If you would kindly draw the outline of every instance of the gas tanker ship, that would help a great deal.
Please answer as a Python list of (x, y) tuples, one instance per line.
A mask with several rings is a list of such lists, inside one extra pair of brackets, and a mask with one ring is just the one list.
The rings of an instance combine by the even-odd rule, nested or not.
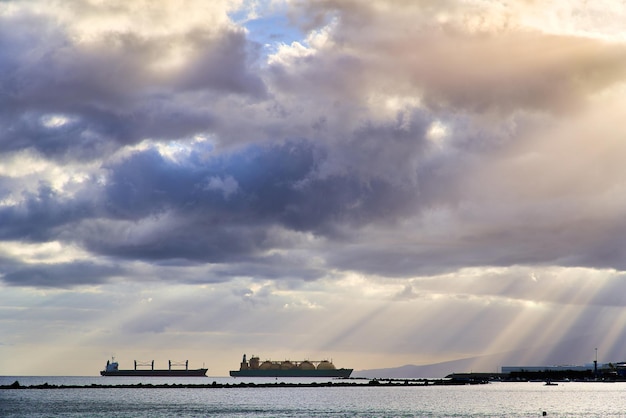
[(230, 376), (235, 377), (335, 377), (348, 378), (351, 374), (353, 370), (344, 368), (337, 369), (332, 362), (327, 360), (315, 361), (308, 360), (296, 361), (284, 360), (286, 361), (276, 361), (266, 360), (260, 363), (260, 358), (256, 356), (252, 356), (248, 362), (244, 353), (239, 370), (230, 371)]
[(168, 361), (168, 369), (154, 369), (154, 359), (150, 362), (142, 362), (134, 361), (134, 369), (130, 369), (124, 370), (119, 368), (118, 361), (117, 363), (113, 357), (112, 361), (107, 361), (105, 370), (100, 371), (101, 376), (153, 376), (157, 377), (164, 376), (187, 377), (194, 376), (206, 376), (207, 368), (193, 369), (188, 369), (188, 359), (184, 362), (176, 362)]

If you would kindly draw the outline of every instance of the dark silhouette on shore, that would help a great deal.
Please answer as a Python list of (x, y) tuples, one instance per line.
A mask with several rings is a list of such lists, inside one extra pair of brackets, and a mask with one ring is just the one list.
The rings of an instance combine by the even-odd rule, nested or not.
[(483, 384), (488, 382), (481, 380), (453, 379), (372, 379), (365, 383), (356, 382), (355, 380), (368, 380), (366, 379), (343, 379), (335, 382), (307, 383), (291, 383), (287, 382), (263, 383), (248, 383), (244, 382), (236, 383), (218, 383), (215, 381), (209, 384), (152, 384), (148, 383), (126, 384), (101, 384), (79, 385), (51, 385), (47, 383), (25, 386), (16, 381), (10, 385), (6, 385), (0, 386), (0, 390), (5, 389), (80, 389), (90, 388), (97, 389), (126, 388), (131, 389), (136, 388), (140, 389), (153, 388), (238, 388), (305, 387), (342, 387), (357, 386), (361, 387), (366, 386), (431, 386), (452, 385)]

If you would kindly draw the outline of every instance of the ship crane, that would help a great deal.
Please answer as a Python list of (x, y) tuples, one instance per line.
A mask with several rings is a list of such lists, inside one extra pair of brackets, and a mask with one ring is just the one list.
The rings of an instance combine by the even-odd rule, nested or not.
[(182, 361), (176, 361), (168, 360), (169, 370), (172, 370), (172, 366), (177, 367), (184, 367), (185, 370), (188, 370), (188, 360)]
[(134, 369), (137, 370), (139, 366), (140, 367), (150, 367), (152, 371), (153, 369), (154, 371), (154, 360), (148, 361), (140, 361), (134, 360)]

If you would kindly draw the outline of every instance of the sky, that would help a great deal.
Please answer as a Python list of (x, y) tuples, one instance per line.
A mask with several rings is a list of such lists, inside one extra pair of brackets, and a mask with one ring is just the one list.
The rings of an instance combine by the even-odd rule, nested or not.
[(337, 366), (361, 370), (472, 359), (472, 370), (494, 371), (505, 365), (580, 364), (599, 361), (626, 361), (626, 129), (626, 1), (442, 0), (5, 0), (0, 3), (0, 375), (96, 375), (113, 355), (125, 369), (136, 359), (165, 367), (168, 360), (188, 360), (191, 368), (207, 366), (212, 377), (238, 368), (243, 353), (273, 360), (332, 359)]

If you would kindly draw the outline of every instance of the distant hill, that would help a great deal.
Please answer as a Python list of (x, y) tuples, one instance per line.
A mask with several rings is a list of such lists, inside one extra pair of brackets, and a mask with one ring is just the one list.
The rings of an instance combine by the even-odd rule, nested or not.
[[(351, 377), (382, 378), (441, 378), (451, 373), (460, 372), (471, 371), (471, 365), (476, 362), (476, 358), (468, 358), (451, 361), (427, 365), (408, 365), (392, 368), (362, 370), (354, 371)], [(496, 371), (494, 370), (486, 370), (489, 371)]]
[[(589, 338), (581, 338), (566, 340), (551, 344), (545, 344), (541, 346), (531, 347), (521, 350), (474, 357), (426, 365), (407, 365), (391, 368), (359, 370), (353, 372), (351, 377), (384, 378), (442, 378), (451, 373), (484, 372), (499, 372), (502, 366), (560, 365), (567, 364), (580, 365), (593, 362), (594, 351)], [(598, 360), (606, 362), (624, 361), (620, 354), (608, 353), (608, 358)]]

